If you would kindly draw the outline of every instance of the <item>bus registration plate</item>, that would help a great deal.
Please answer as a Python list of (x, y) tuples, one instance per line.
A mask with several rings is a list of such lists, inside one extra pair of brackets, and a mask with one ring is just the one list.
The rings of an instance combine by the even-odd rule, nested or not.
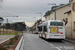
[(58, 27), (51, 27), (51, 33), (58, 33)]

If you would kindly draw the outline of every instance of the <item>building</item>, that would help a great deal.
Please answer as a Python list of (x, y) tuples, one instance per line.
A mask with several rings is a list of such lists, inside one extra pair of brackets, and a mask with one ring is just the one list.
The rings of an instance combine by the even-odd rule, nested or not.
[(53, 10), (46, 12), (47, 13), (43, 16), (46, 18), (46, 22), (48, 20), (55, 20), (55, 10), (56, 12), (56, 20), (60, 20), (65, 21), (66, 18), (67, 23), (65, 27), (66, 34), (66, 38), (73, 39), (75, 39), (75, 0), (70, 0), (70, 2), (69, 3), (58, 7), (53, 9)]
[(68, 19), (68, 23), (66, 25), (66, 37), (71, 39), (75, 39), (75, 0), (71, 0), (71, 6), (70, 6), (71, 8), (72, 9), (64, 13), (67, 14)]
[(70, 3), (66, 4), (59, 4), (61, 5), (54, 8), (50, 10), (52, 11), (47, 11), (44, 16), (46, 20), (44, 21), (51, 20), (55, 20), (55, 10), (56, 12), (56, 20), (60, 20), (64, 21), (62, 20), (67, 18), (67, 13), (65, 16), (64, 12), (68, 12), (66, 11), (71, 10), (71, 7), (68, 7), (72, 4)]

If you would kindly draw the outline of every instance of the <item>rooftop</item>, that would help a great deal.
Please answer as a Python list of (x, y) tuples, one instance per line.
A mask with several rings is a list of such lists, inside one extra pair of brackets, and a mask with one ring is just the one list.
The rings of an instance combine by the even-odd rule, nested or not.
[(57, 7), (50, 11), (46, 14), (43, 16), (46, 17), (47, 16), (54, 11), (58, 9), (66, 6), (71, 4), (71, 1), (70, 3), (62, 5), (62, 6)]

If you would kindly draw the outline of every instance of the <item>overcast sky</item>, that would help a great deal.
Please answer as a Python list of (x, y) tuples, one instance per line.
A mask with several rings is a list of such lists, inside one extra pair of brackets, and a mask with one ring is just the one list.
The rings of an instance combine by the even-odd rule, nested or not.
[[(6, 17), (4, 17), (3, 17), (5, 22), (6, 22), (6, 19), (8, 18), (9, 20), (9, 22), (18, 21), (23, 21), (30, 22), (34, 22), (35, 20), (34, 16), (35, 18), (36, 16), (36, 20), (40, 18), (41, 18), (41, 14), (36, 14), (37, 11), (38, 13), (41, 12), (42, 14), (42, 16), (44, 16), (45, 12), (46, 12), (52, 8), (50, 7), (54, 5), (46, 5), (49, 3), (56, 3), (57, 5), (61, 4), (65, 4), (69, 3), (69, 0), (3, 0), (3, 2), (0, 2), (0, 16), (4, 16), (5, 16)], [(13, 16), (20, 16), (18, 18), (16, 17), (12, 17)], [(7, 17), (6, 16), (9, 16), (11, 17)], [(43, 19), (44, 19), (45, 18), (43, 18)]]

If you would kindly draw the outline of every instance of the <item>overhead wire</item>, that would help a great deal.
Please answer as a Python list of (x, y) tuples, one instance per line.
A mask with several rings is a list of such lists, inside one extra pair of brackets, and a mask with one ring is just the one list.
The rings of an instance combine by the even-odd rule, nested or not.
[(1, 7), (8, 15), (13, 16), (11, 14), (0, 5)]

